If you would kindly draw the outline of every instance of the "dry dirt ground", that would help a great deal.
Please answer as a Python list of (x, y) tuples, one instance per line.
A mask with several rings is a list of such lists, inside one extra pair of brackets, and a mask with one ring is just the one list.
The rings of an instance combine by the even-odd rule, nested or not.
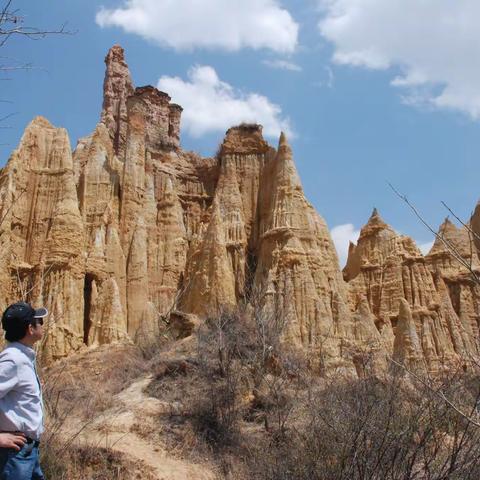
[(128, 460), (143, 464), (158, 480), (213, 480), (218, 478), (215, 465), (207, 459), (202, 460), (187, 451), (176, 452), (169, 448), (167, 437), (163, 438), (156, 419), (170, 415), (177, 405), (148, 396), (148, 387), (153, 377), (146, 362), (132, 346), (109, 346), (84, 351), (54, 365), (43, 372), (47, 404), (50, 415), (47, 436), (63, 442), (107, 449), (121, 454)]

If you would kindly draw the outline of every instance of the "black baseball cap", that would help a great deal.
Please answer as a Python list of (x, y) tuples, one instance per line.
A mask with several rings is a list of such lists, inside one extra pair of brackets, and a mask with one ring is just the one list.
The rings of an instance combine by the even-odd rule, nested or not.
[(17, 302), (7, 307), (2, 316), (2, 326), (4, 330), (6, 330), (15, 323), (20, 322), (25, 323), (29, 323), (33, 320), (39, 318), (45, 318), (48, 314), (48, 310), (44, 307), (39, 308), (35, 310), (29, 303), (23, 302)]

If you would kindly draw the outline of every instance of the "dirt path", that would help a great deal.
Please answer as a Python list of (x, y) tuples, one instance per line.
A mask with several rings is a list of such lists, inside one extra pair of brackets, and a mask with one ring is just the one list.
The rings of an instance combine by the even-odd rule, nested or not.
[[(176, 458), (159, 445), (138, 433), (132, 427), (136, 425), (144, 426), (148, 431), (148, 426), (153, 423), (152, 417), (169, 411), (169, 406), (159, 400), (145, 395), (143, 391), (150, 381), (152, 377), (145, 377), (135, 382), (128, 388), (115, 396), (115, 407), (103, 413), (99, 419), (95, 419), (83, 432), (79, 440), (88, 444), (108, 448), (122, 453), (134, 460), (139, 460), (154, 470), (159, 480), (214, 480), (218, 478), (210, 465), (204, 464), (196, 464), (183, 459)], [(77, 428), (73, 424), (72, 429)]]

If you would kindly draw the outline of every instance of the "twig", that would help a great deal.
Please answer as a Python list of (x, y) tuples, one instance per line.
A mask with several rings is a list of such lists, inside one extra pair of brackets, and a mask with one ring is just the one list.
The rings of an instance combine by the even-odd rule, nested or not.
[(416, 216), (422, 223), (435, 237), (441, 241), (454, 258), (468, 270), (472, 275), (472, 276), (477, 283), (480, 284), (480, 278), (477, 274), (459, 253), (455, 247), (449, 242), (445, 239), (443, 235), (438, 234), (424, 219), (418, 211), (415, 206), (411, 204), (406, 196), (399, 193), (392, 185), (393, 184), (387, 183), (390, 187), (398, 197), (404, 201), (414, 213)]
[(15, 113), (10, 113), (2, 117), (0, 117), (0, 122), (7, 120), (9, 118), (10, 118), (15, 115), (19, 113), (17, 112)]
[(16, 274), (19, 288), (22, 296), (22, 300), (25, 301), (26, 299), (24, 293), (23, 286), (22, 282), (20, 278), (18, 267), (15, 265)]
[(18, 195), (16, 199), (14, 198), (13, 197), (12, 201), (4, 215), (0, 218), (0, 227), (1, 227), (6, 218), (10, 211), (12, 209), (16, 202), (20, 201), (19, 200), (22, 196), (27, 190), (25, 187), (24, 189), (22, 189), (19, 195)]
[(444, 201), (441, 201), (442, 205), (449, 211), (460, 224), (468, 230), (468, 232), (472, 234), (476, 239), (480, 241), (480, 236), (475, 233), (468, 224), (465, 224), (450, 208)]
[(4, 23), (6, 20), (11, 14), (12, 13), (9, 13), (10, 6), (12, 2), (12, 0), (7, 0), (6, 4), (5, 5), (0, 14), (0, 24)]
[(389, 361), (390, 361), (405, 371), (424, 386), (432, 393), (440, 398), (450, 407), (456, 412), (470, 423), (479, 428), (480, 428), (480, 423), (474, 420), (469, 416), (460, 410), (453, 402), (448, 399), (442, 391), (437, 391), (421, 378), (416, 374), (409, 369), (403, 364), (395, 360), (391, 357), (388, 357)]
[[(28, 38), (32, 40), (37, 40), (45, 37), (48, 35), (59, 34), (68, 35), (72, 35), (77, 32), (66, 30), (66, 22), (57, 30), (41, 30), (35, 27), (30, 27), (24, 26), (16, 27), (8, 29), (2, 29), (0, 26), (0, 38), (5, 37), (0, 43), (0, 47), (4, 46), (11, 36), (23, 36)], [(2, 23), (9, 23), (8, 20)]]
[(50, 264), (50, 265), (47, 269), (47, 270), (43, 272), (37, 282), (27, 291), (26, 290), (25, 296), (29, 296), (27, 295), (32, 292), (45, 278), (45, 277), (49, 272), (56, 264), (55, 262), (54, 262)]
[(0, 71), (5, 72), (20, 70), (29, 70), (37, 68), (35, 67), (31, 64), (22, 64), (24, 65), (14, 66), (10, 66), (0, 65)]

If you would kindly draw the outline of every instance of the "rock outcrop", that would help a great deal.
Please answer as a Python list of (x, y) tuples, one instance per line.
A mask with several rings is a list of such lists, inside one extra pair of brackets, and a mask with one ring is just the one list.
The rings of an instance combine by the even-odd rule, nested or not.
[(3, 306), (15, 298), (28, 298), (35, 304), (48, 304), (51, 318), (44, 348), (49, 357), (61, 356), (80, 347), (84, 339), (83, 299), (84, 295), (84, 226), (78, 204), (70, 143), (67, 133), (64, 129), (55, 128), (46, 120), (38, 116), (27, 127), (18, 147), (13, 153), (0, 178), (0, 214), (1, 221), (0, 240), (2, 247), (0, 270), (2, 275), (1, 295)]
[(134, 89), (129, 70), (124, 58), (124, 51), (119, 45), (115, 45), (109, 51), (105, 59), (106, 71), (103, 88), (104, 92), (101, 121), (107, 129), (115, 151), (121, 159), (124, 155), (127, 131), (127, 98), (132, 95)]
[(359, 295), (367, 298), (378, 329), (384, 338), (389, 354), (416, 369), (421, 368), (434, 372), (447, 365), (451, 365), (478, 354), (478, 287), (468, 270), (463, 267), (455, 255), (470, 265), (474, 271), (478, 269), (478, 256), (465, 228), (459, 229), (447, 219), (439, 230), (438, 236), (430, 252), (424, 258), (411, 238), (398, 234), (381, 219), (375, 209), (368, 222), (361, 231), (357, 245), (351, 245), (347, 262), (344, 271), (344, 278), (349, 281), (350, 301), (353, 306)]
[(479, 267), (477, 251), (470, 249), (466, 232), (447, 222), (441, 227), (439, 239), (425, 258), (410, 238), (396, 234), (375, 211), (362, 231), (357, 245), (352, 244), (343, 277), (327, 225), (306, 199), (286, 136), (282, 133), (276, 150), (263, 139), (261, 126), (242, 124), (228, 130), (215, 158), (204, 158), (180, 148), (181, 107), (172, 103), (168, 94), (149, 86), (135, 88), (121, 47), (115, 45), (107, 55), (103, 106), (100, 121), (91, 135), (79, 140), (72, 157), (67, 133), (39, 117), (27, 127), (23, 139), (0, 174), (0, 308), (20, 297), (37, 304), (45, 304), (51, 311), (43, 353), (46, 360), (59, 358), (84, 346), (133, 341), (158, 335), (168, 320), (179, 337), (190, 335), (203, 320), (246, 304), (282, 331), (282, 340), (308, 353), (313, 367), (324, 371), (363, 375), (367, 368), (385, 369), (390, 356), (413, 367), (436, 371), (450, 363), (460, 361), (477, 352), (479, 329), (478, 307), (479, 287), (468, 272), (462, 272), (447, 246), (453, 246), (474, 271)]

